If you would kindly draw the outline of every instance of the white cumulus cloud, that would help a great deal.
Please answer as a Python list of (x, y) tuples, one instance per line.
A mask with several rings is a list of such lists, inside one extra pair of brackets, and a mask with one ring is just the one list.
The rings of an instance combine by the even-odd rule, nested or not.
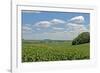
[(67, 24), (68, 29), (69, 31), (78, 32), (85, 32), (89, 30), (83, 25), (81, 25), (69, 23), (70, 24)]
[(66, 25), (67, 30), (73, 32), (78, 33), (85, 32), (89, 31), (89, 28), (88, 30), (84, 24), (84, 17), (82, 16), (76, 16), (72, 18), (71, 18)]
[(72, 18), (68, 21), (71, 23), (82, 24), (84, 23), (84, 17), (82, 16), (77, 16)]
[(22, 27), (22, 32), (26, 34), (26, 33), (30, 33), (34, 31), (31, 26), (30, 24), (24, 24)]
[(36, 23), (35, 22), (34, 26), (43, 28), (47, 28), (51, 26), (49, 25), (52, 24), (48, 21), (41, 21)]
[(22, 28), (24, 31), (28, 31), (32, 29), (26, 26), (22, 26), (24, 27)]
[(61, 24), (66, 23), (66, 22), (60, 19), (54, 19), (50, 21), (52, 25)]
[(49, 21), (40, 21), (34, 24), (33, 26), (34, 26), (42, 28), (47, 28), (54, 25), (61, 24), (65, 23), (65, 21), (58, 19), (53, 19)]

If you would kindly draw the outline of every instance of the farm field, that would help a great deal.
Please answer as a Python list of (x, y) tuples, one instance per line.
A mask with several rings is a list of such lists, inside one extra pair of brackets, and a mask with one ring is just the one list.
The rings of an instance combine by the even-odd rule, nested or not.
[(89, 59), (90, 57), (90, 44), (88, 43), (77, 45), (72, 45), (72, 41), (62, 41), (54, 40), (48, 41), (32, 40), (23, 40), (22, 43), (22, 62), (34, 62), (49, 61), (56, 61), (67, 60), (65, 61), (70, 60), (82, 60)]

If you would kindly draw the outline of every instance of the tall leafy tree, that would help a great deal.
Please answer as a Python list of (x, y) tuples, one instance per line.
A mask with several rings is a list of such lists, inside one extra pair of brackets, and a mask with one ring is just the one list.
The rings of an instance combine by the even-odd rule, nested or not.
[(84, 32), (80, 34), (74, 39), (73, 38), (72, 45), (77, 45), (87, 43), (91, 42), (90, 41), (90, 33), (88, 32)]

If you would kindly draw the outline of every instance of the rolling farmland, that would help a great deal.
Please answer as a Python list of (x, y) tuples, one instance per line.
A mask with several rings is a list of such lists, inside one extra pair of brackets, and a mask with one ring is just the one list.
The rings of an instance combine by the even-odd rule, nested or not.
[(68, 60), (78, 60), (89, 59), (90, 57), (90, 44), (88, 43), (77, 45), (72, 45), (71, 43), (73, 42), (69, 41), (65, 41), (51, 40), (46, 40), (48, 41), (42, 40), (44, 41), (36, 40), (23, 40), (22, 43), (22, 62), (33, 62), (48, 61), (53, 61)]

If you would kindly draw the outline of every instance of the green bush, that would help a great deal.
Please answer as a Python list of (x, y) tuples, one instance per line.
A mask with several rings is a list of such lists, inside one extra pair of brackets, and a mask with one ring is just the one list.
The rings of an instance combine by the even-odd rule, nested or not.
[(72, 41), (72, 45), (77, 45), (87, 43), (91, 42), (90, 41), (90, 33), (88, 32), (84, 32), (80, 34)]

